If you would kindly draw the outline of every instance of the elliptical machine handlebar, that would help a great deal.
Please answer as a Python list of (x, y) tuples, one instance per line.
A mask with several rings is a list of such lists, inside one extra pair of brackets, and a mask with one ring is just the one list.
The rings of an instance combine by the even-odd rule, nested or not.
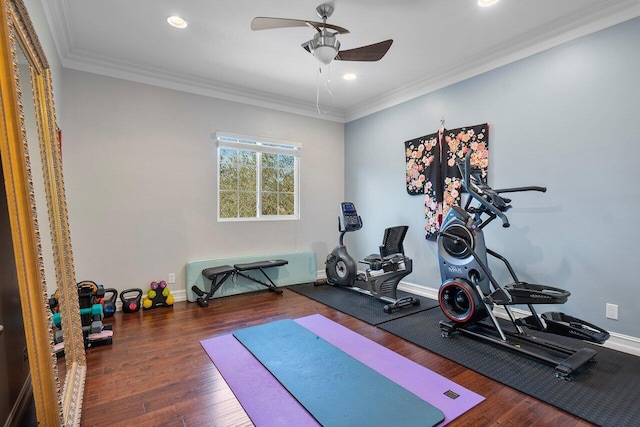
[(501, 194), (518, 192), (533, 191), (546, 192), (547, 188), (539, 186), (529, 186), (500, 189), (494, 189), (483, 183), (479, 174), (473, 174), (477, 169), (472, 170), (470, 159), (471, 151), (468, 151), (463, 160), (456, 162), (462, 177), (462, 185), (465, 191), (483, 206), (479, 209), (486, 211), (490, 216), (500, 218), (505, 229), (510, 226), (509, 220), (504, 213), (513, 206), (508, 203), (512, 200), (499, 195)]
[(505, 228), (510, 226), (509, 220), (503, 212), (512, 207), (508, 204), (511, 200), (502, 198), (492, 189), (486, 185), (482, 184), (482, 179), (472, 182), (471, 177), (471, 170), (470, 159), (471, 151), (467, 151), (463, 161), (458, 161), (457, 165), (462, 177), (462, 185), (464, 189), (468, 194), (479, 202), (490, 215), (500, 218)]
[(546, 192), (547, 188), (546, 187), (536, 186), (526, 186), (524, 187), (517, 187), (502, 189), (494, 190), (495, 192), (499, 194), (506, 193), (521, 192), (530, 191)]

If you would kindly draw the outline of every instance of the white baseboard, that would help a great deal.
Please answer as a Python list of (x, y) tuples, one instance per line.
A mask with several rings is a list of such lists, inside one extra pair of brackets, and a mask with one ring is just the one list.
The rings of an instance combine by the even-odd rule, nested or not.
[(187, 301), (187, 294), (185, 289), (181, 289), (183, 290), (174, 290), (170, 293), (173, 295), (175, 303), (176, 302)]
[[(602, 346), (630, 354), (640, 356), (640, 338), (625, 335), (614, 332), (610, 332), (610, 337)], [(399, 284), (398, 289), (431, 299), (438, 300), (438, 289), (403, 281)], [(508, 315), (503, 308), (497, 306), (493, 309), (496, 316), (504, 319), (508, 319)], [(512, 310), (517, 317), (525, 317), (530, 314), (528, 311), (515, 308)]]
[(438, 297), (438, 289), (403, 281), (401, 281), (398, 286), (398, 289), (407, 292), (432, 299), (437, 301)]

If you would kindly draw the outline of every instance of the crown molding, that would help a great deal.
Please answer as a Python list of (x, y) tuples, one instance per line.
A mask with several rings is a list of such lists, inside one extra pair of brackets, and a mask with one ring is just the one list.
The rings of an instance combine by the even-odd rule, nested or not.
[(96, 55), (74, 48), (67, 21), (65, 2), (57, 0), (41, 0), (60, 60), (63, 67), (199, 95), (221, 99), (335, 122), (346, 123), (383, 110), (533, 55), (636, 17), (640, 16), (640, 0), (604, 0), (596, 7), (584, 10), (580, 16), (557, 21), (479, 54), (460, 63), (418, 81), (405, 85), (350, 108), (321, 114), (317, 110), (316, 105), (289, 98), (192, 76), (180, 75), (160, 70), (144, 69), (138, 65)]
[(68, 24), (66, 7), (66, 3), (63, 1), (49, 0), (41, 0), (42, 5), (47, 22), (49, 26), (56, 49), (61, 62), (66, 53), (73, 50), (72, 46), (71, 33)]
[(255, 91), (242, 87), (223, 84), (207, 79), (159, 70), (151, 70), (112, 58), (100, 57), (87, 52), (76, 50), (67, 54), (61, 61), (65, 68), (141, 83), (173, 90), (240, 103), (331, 121), (344, 123), (344, 112), (336, 110), (325, 113), (319, 113), (315, 104), (307, 103), (290, 98), (282, 97), (270, 93)]
[(571, 20), (555, 21), (537, 31), (527, 33), (516, 39), (483, 52), (456, 65), (441, 71), (437, 74), (401, 87), (376, 98), (345, 110), (345, 122), (350, 122), (465, 80), (509, 64), (571, 41), (640, 16), (640, 0), (627, 0), (622, 2), (611, 0), (602, 2), (598, 8), (584, 11), (578, 19), (574, 16)]

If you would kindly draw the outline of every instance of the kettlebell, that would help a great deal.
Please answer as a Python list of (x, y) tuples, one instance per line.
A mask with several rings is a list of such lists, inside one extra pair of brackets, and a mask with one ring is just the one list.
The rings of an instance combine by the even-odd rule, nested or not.
[(116, 301), (118, 294), (117, 290), (112, 288), (108, 288), (104, 290), (104, 314), (105, 318), (113, 316), (116, 310)]
[[(133, 288), (125, 290), (120, 293), (120, 298), (122, 302), (122, 309), (124, 313), (133, 313), (139, 311), (141, 306), (142, 290), (138, 288)], [(132, 293), (136, 296), (131, 297)], [(129, 295), (128, 297), (125, 295)]]

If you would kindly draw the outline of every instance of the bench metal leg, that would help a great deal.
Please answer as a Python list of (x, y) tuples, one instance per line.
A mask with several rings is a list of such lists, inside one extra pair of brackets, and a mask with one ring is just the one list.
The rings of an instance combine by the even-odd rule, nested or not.
[(217, 275), (213, 277), (211, 287), (209, 292), (205, 294), (205, 292), (198, 287), (196, 285), (192, 286), (192, 291), (198, 295), (197, 302), (201, 307), (208, 307), (208, 300), (213, 299), (214, 294), (222, 285), (226, 280), (234, 274), (234, 270), (226, 273), (220, 279)]
[(236, 273), (237, 274), (248, 279), (268, 288), (268, 290), (277, 294), (281, 294), (284, 292), (276, 286), (276, 285), (265, 272), (262, 268), (258, 268), (262, 273), (268, 281), (268, 283), (237, 270)]

